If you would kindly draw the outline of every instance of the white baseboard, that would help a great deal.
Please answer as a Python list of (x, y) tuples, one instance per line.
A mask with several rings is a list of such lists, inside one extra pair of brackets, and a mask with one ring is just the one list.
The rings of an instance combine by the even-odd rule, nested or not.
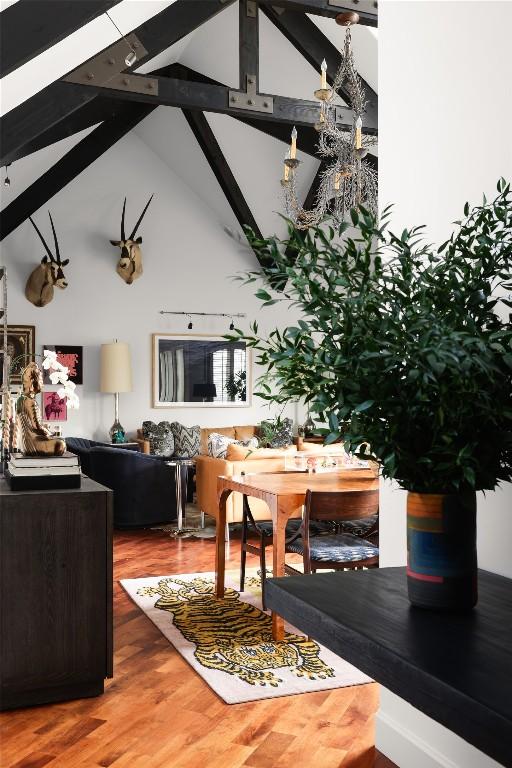
[(376, 748), (400, 768), (503, 768), (501, 765), (444, 727), (386, 689), (381, 687), (381, 703), (376, 718)]

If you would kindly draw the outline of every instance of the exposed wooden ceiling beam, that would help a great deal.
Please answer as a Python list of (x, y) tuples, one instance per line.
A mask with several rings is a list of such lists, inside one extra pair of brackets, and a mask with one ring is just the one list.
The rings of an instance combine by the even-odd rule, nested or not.
[[(230, 116), (287, 144), (290, 142), (290, 125), (287, 123), (283, 123), (267, 120), (266, 116), (256, 119), (251, 115), (242, 114), (240, 111), (235, 111)], [(176, 63), (169, 68), (169, 73), (181, 79), (212, 84), (213, 85), (224, 85), (217, 81), (182, 64)], [(317, 156), (317, 151), (318, 135), (313, 126), (303, 126), (300, 131), (299, 140), (299, 149), (304, 152), (313, 156)]]
[[(337, 48), (306, 15), (287, 10), (279, 9), (264, 4), (260, 7), (264, 13), (306, 60), (320, 73), (321, 61), (325, 58), (327, 65), (327, 81), (332, 85), (337, 71), (343, 60), (342, 56)], [(364, 121), (365, 127), (378, 128), (378, 97), (374, 90), (361, 78), (366, 94), (367, 103)], [(341, 87), (340, 92), (341, 97), (348, 103), (350, 99), (347, 90)], [(343, 33), (340, 28), (340, 42)]]
[[(223, 192), (225, 197), (242, 229), (248, 225), (261, 238), (261, 232), (225, 157), (204, 113), (194, 110), (183, 110), (184, 115), (193, 133)], [(268, 266), (268, 264), (260, 262), (262, 267)]]
[(257, 85), (259, 77), (259, 27), (258, 8), (257, 3), (253, 0), (239, 0), (239, 87), (243, 90), (247, 90), (247, 76), (253, 76)]
[[(273, 95), (268, 95), (273, 101), (273, 111), (260, 112), (236, 107), (231, 103), (229, 96), (231, 89), (223, 85), (215, 85), (168, 77), (151, 77), (154, 86), (151, 90), (145, 87), (147, 76), (143, 75), (129, 74), (130, 90), (119, 90), (112, 87), (113, 81), (100, 88), (96, 85), (77, 85), (69, 83), (62, 83), (73, 90), (93, 90), (124, 101), (143, 102), (149, 104), (217, 112), (234, 116), (242, 116), (299, 126), (313, 126), (318, 120), (318, 102)], [(336, 107), (339, 117), (338, 122), (349, 129), (352, 125), (352, 112), (348, 107), (340, 106)], [(130, 89), (137, 83), (137, 92)], [(375, 129), (369, 129), (369, 133), (375, 133)]]
[[(122, 103), (111, 99), (102, 99), (86, 105), (36, 138), (16, 154), (14, 161), (77, 133), (114, 116)], [(233, 118), (287, 144), (290, 140), (290, 125), (283, 123), (272, 122), (262, 119), (256, 119), (239, 115), (229, 115)], [(299, 141), (301, 151), (312, 156), (317, 156), (316, 146), (318, 141), (318, 135), (313, 127), (301, 127)]]
[[(1, 151), (0, 166), (8, 163), (17, 157), (22, 149), (59, 122), (98, 96), (94, 91), (83, 88), (73, 88), (67, 83), (57, 81), (6, 114), (0, 121), (0, 143)], [(135, 29), (134, 33), (148, 52), (145, 60), (152, 58), (178, 41), (234, 2), (233, 0), (177, 0), (173, 4)]]
[(114, 116), (120, 107), (121, 102), (99, 97), (88, 102), (81, 108), (76, 110), (17, 150), (11, 158), (11, 163), (64, 139), (70, 137), (79, 132), (102, 122)]
[(0, 74), (2, 78), (62, 40), (75, 31), (118, 4), (121, 0), (81, 0), (77, 2), (64, 2), (60, 0), (19, 0), (1, 13), (0, 38)]
[(52, 167), (12, 201), (2, 212), (0, 219), (0, 240), (2, 240), (96, 160), (105, 152), (130, 131), (142, 120), (154, 110), (154, 106), (143, 104), (123, 104), (117, 115), (105, 121), (77, 144)]
[(368, 26), (377, 26), (378, 21), (376, 0), (330, 0), (289, 0), (259, 0), (261, 5), (268, 5), (289, 10), (335, 18), (339, 13), (356, 11), (360, 18), (359, 23)]

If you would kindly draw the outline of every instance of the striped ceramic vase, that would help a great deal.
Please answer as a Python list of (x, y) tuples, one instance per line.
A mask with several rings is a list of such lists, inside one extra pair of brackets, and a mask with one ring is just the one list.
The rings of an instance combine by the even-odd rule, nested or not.
[(407, 570), (409, 599), (412, 605), (433, 610), (461, 611), (471, 609), (477, 602), (476, 508), (476, 494), (471, 492), (462, 494), (426, 494), (409, 492), (407, 502), (407, 539), (408, 561)]

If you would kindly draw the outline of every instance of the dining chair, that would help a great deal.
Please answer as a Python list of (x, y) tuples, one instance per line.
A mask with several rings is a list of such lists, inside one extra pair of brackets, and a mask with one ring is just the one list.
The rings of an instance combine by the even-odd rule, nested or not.
[(375, 515), (363, 519), (344, 521), (338, 524), (338, 528), (339, 532), (352, 534), (359, 537), (368, 540), (379, 547), (379, 516), (377, 512)]
[[(312, 526), (325, 521), (335, 521), (341, 524), (373, 518), (378, 520), (379, 498), (379, 490), (344, 491), (322, 492), (307, 490), (304, 514), (300, 528), (286, 540), (285, 552), (302, 555), (303, 561), (304, 573), (309, 574), (321, 569), (336, 570), (379, 567), (379, 549), (376, 543), (352, 533), (344, 532), (342, 527), (336, 532), (321, 536), (312, 535)], [(285, 572), (289, 574), (302, 573), (297, 569), (285, 563)]]
[[(263, 521), (254, 519), (250, 507), (248, 497), (244, 493), (243, 497), (242, 518), (241, 547), (240, 592), (244, 591), (245, 584), (246, 564), (247, 552), (259, 556), (260, 566), (263, 611), (266, 610), (265, 592), (266, 588), (266, 558), (265, 549), (273, 545), (273, 524), (271, 520)], [(334, 523), (327, 521), (320, 521), (313, 524), (311, 531), (314, 536), (334, 532)], [(285, 535), (287, 539), (293, 537), (299, 529), (302, 521), (300, 518), (293, 518), (287, 522)], [(251, 531), (258, 536), (257, 542), (247, 540)], [(258, 474), (290, 474), (290, 471), (275, 472)], [(294, 470), (295, 474), (305, 474), (305, 470)]]

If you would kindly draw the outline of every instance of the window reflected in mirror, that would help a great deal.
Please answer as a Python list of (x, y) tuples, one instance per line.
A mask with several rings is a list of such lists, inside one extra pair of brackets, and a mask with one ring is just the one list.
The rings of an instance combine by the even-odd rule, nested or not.
[(250, 397), (248, 356), (249, 352), (245, 342), (230, 342), (221, 337), (199, 336), (181, 336), (166, 334), (153, 334), (153, 407), (187, 406), (191, 407), (218, 406), (248, 406)]

